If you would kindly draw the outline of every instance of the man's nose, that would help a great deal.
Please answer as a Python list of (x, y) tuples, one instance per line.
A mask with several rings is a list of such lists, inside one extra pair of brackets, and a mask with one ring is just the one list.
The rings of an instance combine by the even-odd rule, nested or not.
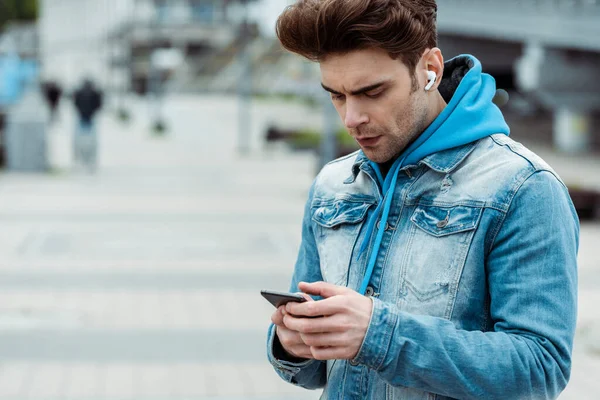
[(366, 113), (362, 111), (358, 104), (355, 102), (348, 100), (346, 104), (346, 110), (344, 121), (346, 128), (350, 129), (354, 129), (361, 125), (366, 123), (369, 121)]

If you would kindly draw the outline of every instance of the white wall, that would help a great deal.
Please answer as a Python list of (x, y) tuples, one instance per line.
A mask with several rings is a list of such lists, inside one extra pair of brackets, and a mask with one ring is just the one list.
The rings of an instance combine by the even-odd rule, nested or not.
[(108, 33), (112, 31), (132, 13), (133, 7), (133, 0), (40, 0), (40, 17), (39, 21), (40, 47), (43, 79), (57, 79), (68, 91), (80, 83), (83, 78), (90, 77), (103, 86), (107, 85), (112, 79), (108, 64), (109, 54)]

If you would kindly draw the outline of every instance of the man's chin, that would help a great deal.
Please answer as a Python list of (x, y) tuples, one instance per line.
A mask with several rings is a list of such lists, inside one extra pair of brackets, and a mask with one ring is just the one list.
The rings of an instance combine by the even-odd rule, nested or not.
[(386, 163), (392, 159), (387, 154), (383, 154), (383, 153), (372, 148), (362, 148), (361, 146), (361, 149), (367, 158), (371, 161), (380, 164)]

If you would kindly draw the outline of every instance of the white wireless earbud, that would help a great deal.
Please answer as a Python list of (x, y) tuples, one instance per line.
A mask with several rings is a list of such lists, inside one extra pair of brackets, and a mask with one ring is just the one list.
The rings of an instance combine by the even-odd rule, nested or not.
[(429, 91), (433, 86), (437, 78), (437, 74), (433, 71), (427, 71), (428, 83), (425, 87), (425, 91)]

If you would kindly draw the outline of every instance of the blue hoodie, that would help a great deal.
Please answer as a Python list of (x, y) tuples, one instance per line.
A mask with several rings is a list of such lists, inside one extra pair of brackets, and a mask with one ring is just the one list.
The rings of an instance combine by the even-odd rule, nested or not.
[[(371, 239), (377, 219), (381, 216), (381, 227), (385, 227), (388, 219), (392, 199), (399, 171), (404, 166), (416, 164), (428, 155), (452, 148), (462, 146), (494, 134), (502, 133), (509, 135), (510, 131), (500, 110), (492, 101), (496, 93), (495, 78), (482, 72), (481, 62), (471, 55), (461, 55), (446, 61), (442, 80), (439, 90), (447, 105), (441, 113), (417, 139), (399, 155), (384, 180), (378, 164), (370, 162), (377, 175), (384, 197), (368, 220), (365, 238), (360, 249), (361, 255)], [(378, 230), (371, 256), (367, 265), (366, 273), (359, 292), (364, 294), (369, 283), (383, 236), (384, 228)]]

